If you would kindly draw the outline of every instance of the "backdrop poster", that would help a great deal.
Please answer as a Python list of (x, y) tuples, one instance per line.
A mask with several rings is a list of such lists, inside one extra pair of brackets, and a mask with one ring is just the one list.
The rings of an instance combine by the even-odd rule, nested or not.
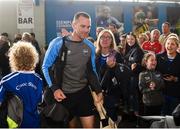
[(123, 16), (123, 8), (118, 4), (119, 5), (114, 5), (110, 4), (112, 5), (100, 5), (96, 6), (96, 27), (104, 27), (104, 28), (108, 27), (108, 24), (112, 23), (116, 25), (117, 28), (120, 33), (123, 33), (124, 29)]
[(171, 22), (171, 31), (178, 34), (180, 37), (180, 15), (177, 14), (180, 12), (180, 7), (167, 7), (167, 20), (170, 24)]
[(157, 26), (158, 24), (158, 20), (159, 22), (158, 15), (158, 11), (156, 6), (151, 4), (147, 4), (146, 6), (134, 6), (133, 11), (133, 30), (136, 35), (137, 35), (146, 31), (151, 31), (153, 29), (159, 27)]

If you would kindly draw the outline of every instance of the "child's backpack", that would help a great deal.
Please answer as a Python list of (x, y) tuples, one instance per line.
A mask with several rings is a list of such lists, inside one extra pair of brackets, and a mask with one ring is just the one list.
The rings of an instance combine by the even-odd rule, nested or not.
[(8, 92), (7, 97), (5, 100), (2, 104), (0, 110), (1, 117), (2, 119), (0, 121), (0, 127), (5, 128), (16, 128), (20, 127), (23, 119), (23, 104), (20, 98), (16, 95), (9, 93)]

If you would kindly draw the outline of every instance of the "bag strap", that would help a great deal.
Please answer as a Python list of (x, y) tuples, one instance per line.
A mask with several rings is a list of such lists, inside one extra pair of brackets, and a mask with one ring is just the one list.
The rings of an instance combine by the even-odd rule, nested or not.
[[(59, 62), (57, 65), (61, 63), (61, 68), (60, 73), (57, 74), (62, 75), (63, 75), (64, 69), (66, 64), (67, 56), (67, 52), (68, 50), (66, 46), (65, 47), (65, 43), (66, 37), (61, 38), (63, 39), (63, 43), (60, 51), (59, 52), (59, 56), (56, 58), (58, 58), (58, 62)], [(63, 76), (59, 77), (57, 78), (59, 78), (59, 82), (62, 83), (63, 79)]]
[[(63, 37), (62, 40), (62, 45), (59, 51), (58, 55), (55, 60), (54, 64), (50, 70), (51, 71), (49, 71), (53, 81), (54, 85), (56, 85), (57, 88), (57, 86), (61, 86), (63, 78), (63, 76), (59, 76), (59, 75), (63, 75), (63, 73), (66, 63), (67, 57), (67, 53), (68, 49), (65, 44), (66, 37)], [(62, 87), (58, 87), (60, 88)]]
[(136, 50), (136, 48), (134, 48), (131, 52), (129, 56), (129, 60), (128, 58), (129, 61), (130, 59), (135, 52)]
[(109, 71), (109, 69), (106, 69), (106, 70), (100, 82), (100, 83), (101, 88), (107, 75)]

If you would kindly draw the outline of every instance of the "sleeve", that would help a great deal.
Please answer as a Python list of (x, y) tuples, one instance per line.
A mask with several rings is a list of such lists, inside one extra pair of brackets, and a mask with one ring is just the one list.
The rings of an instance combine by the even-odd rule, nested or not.
[(62, 48), (63, 41), (62, 43), (62, 38), (60, 37), (57, 38), (51, 41), (49, 46), (45, 54), (45, 55), (42, 66), (42, 71), (47, 82), (49, 87), (51, 88), (53, 85), (52, 79), (51, 79), (50, 75), (49, 70), (53, 65), (54, 64), (57, 57), (59, 53), (61, 46)]
[(5, 88), (4, 83), (3, 84), (1, 80), (0, 85), (0, 103), (2, 104), (3, 101), (5, 96), (5, 90), (6, 92)]
[(142, 70), (143, 69), (141, 65), (141, 62), (144, 54), (142, 50), (140, 49), (142, 48), (137, 48), (134, 54), (134, 61), (137, 65), (135, 69), (134, 68), (133, 73), (139, 74)]

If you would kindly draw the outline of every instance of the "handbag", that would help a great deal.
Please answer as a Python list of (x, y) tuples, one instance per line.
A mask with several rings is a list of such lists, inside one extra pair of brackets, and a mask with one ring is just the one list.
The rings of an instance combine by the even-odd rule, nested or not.
[[(117, 126), (115, 122), (109, 117), (108, 117), (105, 109), (102, 103), (96, 103), (96, 105), (95, 105), (100, 117), (100, 127), (101, 129), (106, 128), (117, 128)], [(92, 96), (94, 101), (97, 100), (97, 94), (93, 91), (91, 91)]]

